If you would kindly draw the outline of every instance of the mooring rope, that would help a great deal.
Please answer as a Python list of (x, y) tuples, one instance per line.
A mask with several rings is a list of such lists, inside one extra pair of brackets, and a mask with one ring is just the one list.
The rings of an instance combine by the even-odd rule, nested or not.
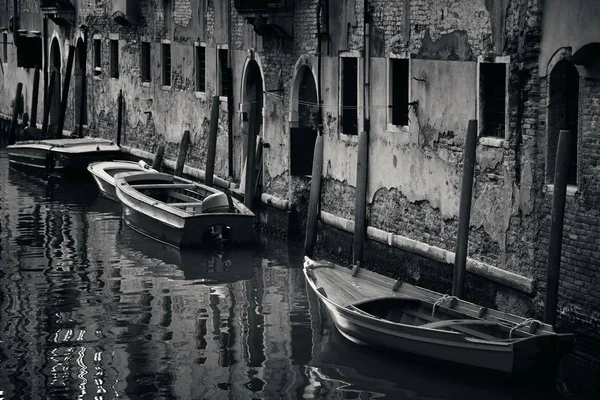
[(432, 309), (432, 319), (433, 319), (435, 312), (436, 306), (441, 303), (447, 300), (451, 300), (454, 299), (458, 301), (458, 298), (455, 296), (450, 296), (446, 294), (445, 294), (435, 302)]
[(534, 322), (536, 322), (541, 325), (543, 323), (542, 322), (538, 320), (533, 318), (529, 318), (517, 324), (513, 327), (511, 329), (509, 332), (509, 339), (512, 339), (512, 335), (513, 331), (517, 329), (525, 326), (529, 324), (531, 325)]

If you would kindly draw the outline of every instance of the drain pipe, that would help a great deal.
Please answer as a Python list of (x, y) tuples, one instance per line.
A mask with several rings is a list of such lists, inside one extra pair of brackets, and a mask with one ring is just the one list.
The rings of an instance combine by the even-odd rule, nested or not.
[(317, 73), (318, 77), (317, 79), (318, 113), (318, 118), (317, 125), (318, 135), (321, 136), (322, 134), (322, 125), (323, 121), (322, 114), (322, 97), (321, 92), (322, 74), (321, 70), (322, 60), (321, 27), (321, 20), (323, 13), (324, 1), (320, 0), (317, 9)]

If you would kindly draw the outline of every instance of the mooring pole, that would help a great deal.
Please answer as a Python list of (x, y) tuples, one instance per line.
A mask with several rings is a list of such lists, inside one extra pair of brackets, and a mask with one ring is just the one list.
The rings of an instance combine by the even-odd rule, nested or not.
[(41, 134), (42, 138), (46, 138), (48, 129), (50, 110), (51, 112), (51, 107), (53, 96), (56, 75), (56, 71), (53, 71), (51, 74), (46, 95), (45, 96), (44, 110), (42, 128), (42, 132)]
[(21, 96), (23, 84), (20, 82), (17, 83), (15, 98), (13, 104), (13, 111), (11, 123), (8, 134), (8, 144), (10, 145), (14, 144), (16, 140), (15, 135), (16, 137), (17, 122)]
[(86, 86), (87, 88), (87, 82), (85, 66), (85, 60), (83, 60), (84, 66), (83, 71), (81, 75), (81, 94), (79, 108), (79, 133), (78, 135), (81, 139), (84, 135), (84, 128), (83, 128), (85, 120), (85, 116), (87, 91)]
[(75, 46), (70, 45), (69, 48), (69, 52), (68, 56), (67, 67), (63, 84), (63, 88), (61, 101), (60, 108), (59, 118), (57, 130), (57, 138), (61, 138), (64, 126), (65, 118), (66, 111), (69, 98), (68, 95), (73, 64), (75, 52)]
[(553, 199), (553, 203), (551, 217), (551, 226), (547, 266), (546, 300), (545, 305), (544, 322), (552, 325), (556, 325), (560, 268), (561, 250), (563, 233), (567, 183), (568, 180), (567, 175), (570, 158), (570, 149), (572, 138), (572, 133), (568, 130), (560, 130), (556, 154), (555, 167)]
[(318, 221), (318, 217), (320, 206), (322, 172), (323, 166), (323, 158), (324, 140), (322, 135), (318, 135), (316, 139), (314, 150), (312, 170), (307, 222), (304, 250), (305, 255), (309, 257), (313, 256), (317, 240)]
[(474, 172), (476, 157), (477, 133), (477, 120), (469, 120), (465, 142), (463, 162), (463, 174), (460, 201), (458, 228), (453, 277), (452, 296), (463, 297), (467, 255), (470, 218)]
[(152, 169), (157, 170), (155, 171), (160, 171), (164, 154), (164, 147), (163, 145), (159, 145), (159, 146), (155, 154), (155, 156), (152, 165)]
[(216, 148), (218, 127), (218, 123), (220, 103), (218, 96), (213, 96), (211, 105), (210, 126), (208, 142), (207, 157), (206, 167), (205, 184), (209, 186), (212, 186), (214, 182), (214, 171), (216, 152)]
[(247, 146), (246, 169), (246, 178), (244, 194), (244, 203), (248, 208), (252, 209), (254, 193), (255, 165), (257, 132), (259, 127), (258, 120), (260, 111), (255, 100), (251, 102), (249, 126)]
[(176, 163), (174, 174), (176, 176), (182, 176), (183, 174), (184, 165), (186, 160), (190, 139), (190, 134), (189, 130), (185, 130), (180, 144), (179, 151)]
[(37, 118), (38, 94), (39, 92), (40, 72), (40, 65), (37, 63), (34, 72), (34, 76), (32, 96), (31, 113), (30, 125), (32, 128), (36, 128)]
[(367, 187), (368, 165), (368, 133), (365, 131), (361, 131), (358, 138), (356, 191), (355, 208), (355, 218), (353, 244), (353, 264), (358, 265), (363, 262), (364, 246), (366, 235), (366, 197)]
[(122, 124), (122, 120), (123, 100), (122, 89), (121, 89), (118, 96), (118, 112), (117, 131), (117, 135), (116, 142), (117, 146), (120, 146), (121, 142)]

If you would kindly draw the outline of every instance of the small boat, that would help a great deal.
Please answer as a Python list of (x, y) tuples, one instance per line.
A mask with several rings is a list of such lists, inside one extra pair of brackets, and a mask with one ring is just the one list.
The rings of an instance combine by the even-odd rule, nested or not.
[(119, 173), (134, 174), (142, 172), (158, 172), (142, 160), (138, 162), (121, 160), (117, 160), (115, 161), (103, 161), (90, 163), (87, 168), (87, 169), (92, 175), (101, 194), (108, 198), (117, 202), (119, 201), (116, 195), (114, 176)]
[(572, 347), (575, 337), (569, 333), (556, 333), (552, 326), (533, 319), (528, 319), (491, 309), (392, 279), (358, 267), (347, 269), (329, 262), (317, 261), (304, 257), (304, 272), (307, 282), (326, 307), (340, 333), (348, 339), (358, 344), (389, 349), (431, 359), (480, 368), (513, 376), (547, 367), (558, 366), (559, 361)]
[(162, 242), (179, 248), (200, 246), (208, 239), (217, 239), (221, 241), (241, 243), (253, 241), (253, 233), (254, 213), (243, 204), (226, 192), (195, 182), (178, 182), (176, 177), (163, 173), (144, 172), (136, 174), (123, 173), (115, 175), (116, 196), (121, 203), (123, 218), (126, 224), (139, 232)]
[(53, 175), (61, 175), (66, 174), (71, 175), (85, 172), (88, 165), (92, 162), (113, 159), (121, 155), (121, 149), (109, 139), (89, 138), (73, 138), (20, 141), (6, 147), (9, 157), (9, 162), (12, 166), (25, 168)]

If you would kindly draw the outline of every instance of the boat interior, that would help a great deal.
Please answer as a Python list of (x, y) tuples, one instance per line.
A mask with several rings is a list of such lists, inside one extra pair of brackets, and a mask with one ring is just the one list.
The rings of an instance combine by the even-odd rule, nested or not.
[(336, 268), (317, 268), (309, 270), (308, 274), (321, 294), (339, 306), (344, 307), (359, 314), (396, 323), (421, 327), (459, 332), (470, 338), (495, 341), (509, 341), (532, 336), (539, 326), (535, 321), (525, 326), (519, 326), (513, 321), (479, 317), (466, 314), (455, 307), (456, 299), (451, 296), (442, 296), (436, 301), (431, 301), (395, 292), (392, 287), (386, 287), (367, 280), (353, 277), (351, 273), (344, 272)]
[(199, 186), (192, 183), (177, 182), (171, 183), (157, 183), (156, 180), (146, 181), (140, 180), (130, 184), (131, 187), (143, 194), (156, 200), (185, 211), (196, 214), (211, 212), (237, 212), (237, 210), (233, 205), (233, 201), (230, 196), (224, 192), (217, 192), (206, 190)]

